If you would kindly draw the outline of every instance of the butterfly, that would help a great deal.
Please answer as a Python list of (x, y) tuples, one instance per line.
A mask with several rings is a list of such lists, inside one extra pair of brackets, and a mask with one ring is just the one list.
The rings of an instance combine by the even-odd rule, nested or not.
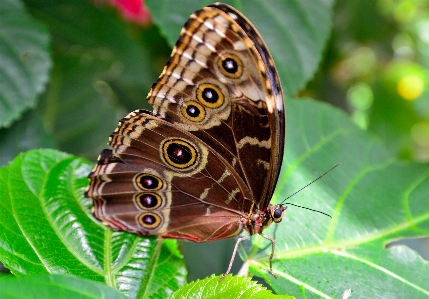
[(261, 36), (251, 22), (234, 8), (225, 4), (215, 3), (193, 13), (182, 29), (180, 36), (164, 69), (147, 96), (147, 100), (153, 107), (153, 112), (142, 110), (133, 111), (119, 121), (118, 126), (110, 136), (109, 144), (112, 148), (101, 151), (97, 164), (89, 175), (90, 182), (85, 195), (93, 200), (93, 213), (96, 218), (109, 227), (143, 235), (158, 235), (160, 239), (169, 238), (200, 242), (208, 242), (235, 237), (245, 229), (249, 235), (238, 239), (228, 269), (223, 277), (229, 273), (240, 242), (257, 233), (271, 241), (270, 272), (275, 278), (272, 266), (274, 250), (274, 239), (263, 234), (265, 228), (282, 220), (286, 207), (280, 204), (270, 205), (282, 163), (285, 131), (285, 112), (282, 90), (278, 74), (271, 55)]

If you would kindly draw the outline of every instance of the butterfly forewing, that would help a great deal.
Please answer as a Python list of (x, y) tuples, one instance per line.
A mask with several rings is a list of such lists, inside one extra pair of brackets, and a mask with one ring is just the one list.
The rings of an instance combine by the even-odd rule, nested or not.
[(284, 130), (284, 113), (282, 93), (273, 61), (260, 35), (247, 19), (239, 13), (226, 5), (215, 5), (195, 12), (186, 23), (174, 48), (172, 55), (160, 77), (153, 86), (147, 100), (153, 105), (155, 114), (184, 128), (206, 143), (223, 156), (243, 179), (250, 190), (256, 207), (264, 211), (271, 198), (280, 169), (283, 146)]

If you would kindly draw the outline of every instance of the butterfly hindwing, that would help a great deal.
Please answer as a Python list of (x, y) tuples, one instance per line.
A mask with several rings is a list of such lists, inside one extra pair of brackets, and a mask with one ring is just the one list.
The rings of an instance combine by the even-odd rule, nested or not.
[(240, 219), (248, 215), (244, 211), (249, 210), (252, 203), (249, 199), (248, 191), (239, 177), (226, 161), (202, 142), (197, 142), (192, 135), (163, 120), (142, 110), (132, 112), (122, 120), (109, 140), (113, 150), (105, 150), (100, 157), (99, 162), (91, 175), (91, 187), (88, 192), (95, 202), (94, 213), (97, 218), (113, 227), (141, 234), (156, 234), (162, 237), (182, 238), (198, 242), (227, 238), (241, 231)]

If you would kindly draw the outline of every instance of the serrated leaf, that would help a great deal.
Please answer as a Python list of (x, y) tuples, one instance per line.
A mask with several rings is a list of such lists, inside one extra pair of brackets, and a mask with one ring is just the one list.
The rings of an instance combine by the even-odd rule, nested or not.
[(213, 299), (217, 298), (222, 299), (229, 299), (244, 298), (255, 299), (259, 298), (264, 299), (282, 299), (293, 299), (293, 296), (283, 295), (276, 295), (269, 291), (263, 286), (256, 283), (256, 282), (244, 277), (227, 275), (221, 282), (219, 282), (220, 276), (214, 276), (193, 282), (188, 284), (169, 296), (168, 299), (184, 298), (191, 299)]
[(38, 95), (44, 90), (48, 77), (48, 73), (51, 66), (51, 62), (49, 54), (49, 36), (46, 28), (27, 15), (22, 4), (19, 0), (3, 0), (0, 9), (0, 127), (8, 125), (22, 114), (27, 109), (34, 106)]
[[(0, 276), (0, 297), (3, 299), (13, 299), (17, 298), (24, 299), (71, 299), (69, 298), (78, 299), (94, 298), (124, 299), (128, 298), (120, 292), (101, 283), (75, 277), (62, 275), (42, 275), (38, 276), (26, 276), (18, 278), (7, 276)], [(26, 290), (22, 292), (18, 290)]]
[(337, 163), (342, 164), (327, 175), (287, 201), (332, 215), (332, 219), (321, 214), (291, 206), (287, 210), (282, 223), (278, 225), (275, 234), (274, 227), (264, 233), (275, 237), (276, 245), (273, 267), (279, 279), (274, 279), (268, 272), (268, 258), (272, 248), (264, 238), (254, 238), (255, 249), (245, 258), (252, 273), (265, 278), (277, 293), (289, 293), (299, 298), (337, 298), (349, 288), (357, 298), (391, 297), (408, 298), (429, 298), (429, 265), (416, 252), (404, 246), (396, 246), (385, 250), (387, 244), (397, 239), (429, 236), (429, 170), (427, 165), (399, 162), (390, 157), (379, 140), (354, 126), (343, 112), (326, 105), (312, 101), (291, 101), (288, 105), (286, 144), (283, 168), (273, 202), (279, 202), (316, 178)]
[[(312, 77), (320, 62), (323, 50), (330, 33), (332, 8), (334, 1), (328, 0), (302, 0), (282, 1), (278, 0), (264, 1), (253, 0), (239, 1), (224, 1), (233, 6), (245, 15), (255, 26), (262, 36), (274, 58), (281, 80), (285, 96), (295, 95), (308, 81)], [(163, 1), (150, 0), (146, 1), (152, 13), (154, 21), (161, 29), (172, 47), (178, 38), (180, 30), (193, 11), (203, 7), (212, 2), (202, 1), (187, 1), (167, 0)]]
[(9, 165), (0, 169), (0, 190), (1, 194), (0, 225), (0, 260), (17, 276), (28, 274), (69, 274), (105, 283), (120, 290), (125, 294), (132, 297), (144, 297), (163, 298), (175, 290), (184, 283), (185, 270), (174, 240), (156, 243), (155, 238), (143, 238), (127, 233), (113, 232), (92, 219), (90, 215), (91, 201), (82, 195), (88, 182), (86, 177), (92, 166), (83, 160), (52, 150), (35, 150), (20, 155)]

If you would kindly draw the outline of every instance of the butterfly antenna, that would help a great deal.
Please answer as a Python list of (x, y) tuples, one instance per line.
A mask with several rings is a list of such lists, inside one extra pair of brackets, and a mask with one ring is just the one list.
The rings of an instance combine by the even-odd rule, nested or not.
[(313, 209), (305, 207), (291, 203), (283, 203), (289, 205), (290, 205), (301, 208), (316, 212), (320, 213), (329, 217), (332, 218), (331, 215), (328, 214), (320, 211), (318, 210)]
[(305, 207), (290, 203), (285, 203), (285, 201), (295, 195), (315, 182), (320, 179), (328, 173), (340, 165), (342, 163), (339, 163), (337, 164), (327, 171), (314, 180), (303, 187), (289, 196), (281, 202), (281, 205), (286, 204), (292, 205), (298, 207), (309, 210), (321, 213), (332, 218), (331, 216), (323, 212)]

